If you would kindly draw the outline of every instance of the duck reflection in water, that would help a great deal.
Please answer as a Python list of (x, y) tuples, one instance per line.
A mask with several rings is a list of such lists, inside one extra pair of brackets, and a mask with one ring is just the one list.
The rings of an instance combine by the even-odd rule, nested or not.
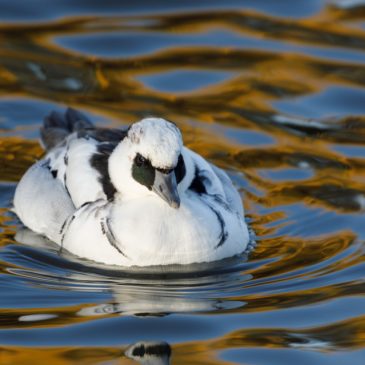
[[(230, 300), (221, 295), (226, 287), (233, 291), (235, 287), (235, 282), (238, 289), (245, 281), (250, 280), (251, 275), (243, 273), (247, 254), (213, 263), (164, 267), (164, 273), (158, 266), (154, 273), (150, 267), (149, 272), (138, 270), (123, 271), (112, 266), (100, 265), (86, 266), (85, 261), (81, 260), (70, 254), (63, 252), (61, 256), (56, 258), (66, 270), (63, 283), (70, 290), (81, 287), (85, 290), (100, 291), (111, 295), (106, 301), (79, 309), (76, 314), (81, 317), (102, 316), (113, 314), (143, 316), (163, 316), (174, 313), (211, 312), (241, 308), (246, 303), (238, 300)], [(58, 248), (49, 241), (27, 229), (22, 229), (17, 232), (16, 239), (28, 246), (26, 255), (46, 264), (50, 260), (54, 263), (55, 256), (51, 252), (57, 252)], [(212, 297), (211, 288), (219, 285), (221, 289), (219, 297)], [(41, 287), (48, 287), (48, 279), (36, 283)], [(14, 249), (24, 250), (26, 246), (18, 246)]]
[[(249, 279), (250, 275), (244, 275), (239, 271), (222, 273), (207, 272), (205, 275), (194, 277), (194, 273), (184, 276), (178, 276), (174, 273), (167, 273), (162, 277), (159, 275), (142, 275), (136, 278), (128, 277), (120, 278), (107, 288), (108, 292), (112, 294), (112, 299), (108, 302), (81, 308), (76, 314), (81, 317), (98, 316), (102, 316), (114, 314), (124, 315), (132, 315), (142, 317), (159, 317), (168, 315), (172, 313), (184, 313), (211, 312), (236, 309), (245, 305), (245, 303), (237, 300), (233, 301), (220, 296), (219, 298), (210, 296), (209, 288), (213, 287), (219, 283), (223, 289), (228, 283), (236, 282), (239, 286), (243, 279)], [(77, 281), (85, 280), (85, 275), (76, 274), (78, 277)], [(90, 277), (90, 280), (95, 280), (95, 278)]]
[(169, 344), (165, 342), (142, 341), (134, 344), (127, 348), (125, 352), (125, 356), (138, 362), (144, 365), (170, 365), (171, 349)]

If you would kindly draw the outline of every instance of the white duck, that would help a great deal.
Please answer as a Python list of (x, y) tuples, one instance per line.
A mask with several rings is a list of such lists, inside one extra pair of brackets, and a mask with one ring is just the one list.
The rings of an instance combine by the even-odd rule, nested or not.
[(64, 115), (54, 112), (45, 119), (41, 132), (43, 143), (48, 151), (45, 157), (30, 167), (17, 186), (14, 199), (14, 210), (23, 223), (32, 230), (45, 236), (73, 254), (102, 263), (126, 266), (141, 266), (196, 263), (214, 261), (242, 253), (247, 247), (249, 236), (240, 196), (225, 172), (210, 164), (200, 156), (183, 146), (181, 134), (175, 124), (160, 118), (147, 118), (133, 124), (126, 130), (95, 128), (83, 114), (69, 108)]

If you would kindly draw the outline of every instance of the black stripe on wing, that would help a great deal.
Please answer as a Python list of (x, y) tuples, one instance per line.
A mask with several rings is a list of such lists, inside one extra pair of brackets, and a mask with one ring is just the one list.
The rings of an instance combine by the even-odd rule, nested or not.
[(99, 142), (100, 142), (97, 147), (97, 152), (92, 155), (90, 159), (90, 164), (99, 174), (99, 181), (102, 185), (103, 190), (109, 201), (113, 200), (116, 190), (110, 179), (108, 168), (108, 161), (111, 154), (115, 148), (127, 135), (127, 128), (123, 130), (118, 129), (100, 128), (86, 128), (78, 131), (78, 138), (84, 138), (88, 139), (91, 138)]
[(193, 191), (199, 195), (207, 194), (207, 190), (205, 185), (207, 178), (207, 177), (202, 174), (197, 165), (195, 167), (195, 172), (194, 177), (189, 187), (189, 189)]
[(111, 227), (109, 218), (103, 218), (100, 220), (100, 224), (101, 230), (103, 235), (105, 235), (108, 241), (112, 247), (113, 247), (121, 254), (126, 258), (129, 259), (129, 258), (123, 251), (117, 241)]
[(90, 159), (90, 163), (93, 168), (99, 173), (99, 181), (102, 185), (103, 190), (109, 201), (113, 200), (116, 190), (110, 179), (108, 168), (108, 161), (111, 154), (115, 148), (118, 144), (118, 142), (111, 142), (107, 143), (100, 143), (97, 147), (97, 152), (92, 155)]
[(226, 223), (221, 213), (216, 209), (212, 206), (208, 199), (204, 199), (204, 197), (208, 197), (213, 198), (215, 203), (219, 205), (226, 210), (230, 210), (226, 203), (216, 196), (208, 194), (208, 190), (207, 187), (212, 183), (209, 176), (205, 175), (203, 170), (202, 172), (196, 164), (195, 169), (195, 174), (191, 184), (189, 187), (190, 190), (195, 192), (204, 202), (216, 216), (220, 229), (220, 233), (218, 237), (218, 242), (214, 249), (217, 249), (222, 246), (226, 241), (228, 237), (228, 232), (226, 229)]

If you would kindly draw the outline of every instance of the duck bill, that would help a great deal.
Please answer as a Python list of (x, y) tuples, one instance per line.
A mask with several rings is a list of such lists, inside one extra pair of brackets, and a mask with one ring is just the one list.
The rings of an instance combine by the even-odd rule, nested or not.
[(168, 174), (164, 174), (157, 170), (155, 172), (155, 178), (154, 183), (152, 187), (152, 190), (172, 207), (176, 209), (180, 207), (180, 198), (178, 194), (177, 188), (177, 184), (175, 175), (174, 171)]

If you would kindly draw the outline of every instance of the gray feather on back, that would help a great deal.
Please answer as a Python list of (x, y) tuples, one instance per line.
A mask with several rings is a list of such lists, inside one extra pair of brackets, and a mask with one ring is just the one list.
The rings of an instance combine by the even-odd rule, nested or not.
[(94, 129), (94, 126), (85, 115), (78, 111), (71, 108), (68, 108), (65, 113), (63, 113), (56, 111), (51, 112), (48, 116), (44, 118), (43, 126), (41, 128), (41, 140), (44, 146), (47, 151), (53, 148), (61, 143), (71, 133), (88, 129)]

